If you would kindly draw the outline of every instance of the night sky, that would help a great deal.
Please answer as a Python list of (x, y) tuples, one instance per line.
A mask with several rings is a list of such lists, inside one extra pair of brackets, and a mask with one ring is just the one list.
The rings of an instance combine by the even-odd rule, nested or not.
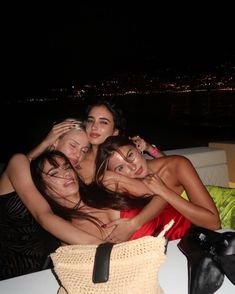
[(194, 72), (210, 67), (234, 56), (234, 23), (233, 10), (230, 6), (223, 7), (214, 5), (207, 9), (197, 2), (189, 7), (164, 7), (157, 7), (147, 3), (129, 5), (116, 3), (105, 4), (84, 2), (75, 9), (70, 8), (70, 15), (65, 12), (58, 15), (55, 11), (48, 15), (31, 13), (22, 13), (11, 15), (2, 27), (2, 66), (3, 83), (2, 92), (4, 96), (35, 94), (54, 87), (69, 86), (74, 83), (82, 83), (99, 80), (117, 73), (153, 71), (170, 66), (180, 71), (185, 70)]
[[(167, 1), (163, 3), (145, 1), (140, 3), (125, 1), (94, 2), (87, 0), (77, 2), (74, 7), (62, 3), (60, 8), (58, 3), (50, 7), (42, 2), (24, 3), (9, 3), (7, 8), (2, 6), (1, 45), (1, 76), (0, 115), (1, 135), (5, 143), (1, 145), (0, 156), (0, 162), (5, 161), (15, 152), (30, 150), (42, 128), (48, 129), (48, 125), (64, 111), (70, 115), (70, 110), (76, 111), (74, 105), (66, 104), (66, 108), (56, 105), (18, 104), (13, 102), (36, 95), (43, 95), (53, 88), (70, 87), (74, 84), (97, 83), (102, 80), (117, 74), (138, 73), (159, 73), (167, 68), (173, 68), (175, 73), (179, 72), (195, 73), (207, 70), (227, 60), (235, 60), (234, 33), (234, 10), (232, 4), (215, 4), (213, 0), (210, 7), (206, 7), (205, 2), (195, 1), (188, 6), (178, 3), (173, 4)], [(189, 131), (187, 135), (184, 127), (172, 132), (172, 125), (161, 118), (166, 112), (163, 104), (163, 109), (159, 110), (159, 119), (156, 126), (147, 121), (152, 117), (147, 115), (145, 120), (140, 120), (140, 127), (148, 130), (149, 140), (154, 143), (159, 140), (165, 149), (173, 147), (172, 143), (181, 143), (178, 147), (194, 145), (209, 140), (206, 131), (199, 129), (197, 138), (194, 131)], [(141, 111), (141, 115), (148, 110), (142, 102), (135, 100), (135, 112)], [(231, 131), (216, 128), (214, 133), (218, 139), (218, 130), (224, 136)], [(8, 99), (14, 103), (5, 103)], [(6, 122), (5, 115), (10, 118)], [(192, 133), (194, 138), (189, 139)]]

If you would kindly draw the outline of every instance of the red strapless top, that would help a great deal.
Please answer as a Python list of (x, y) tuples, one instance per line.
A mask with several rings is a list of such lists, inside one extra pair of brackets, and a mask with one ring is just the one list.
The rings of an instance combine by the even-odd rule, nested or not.
[[(183, 237), (186, 232), (190, 228), (191, 224), (189, 221), (170, 205), (167, 205), (161, 213), (156, 217), (139, 228), (129, 239), (129, 240), (133, 240), (144, 236), (151, 235), (161, 231), (166, 224), (172, 219), (174, 219), (174, 224), (170, 230), (166, 232), (165, 236), (171, 240), (179, 239), (179, 238)], [(137, 215), (141, 210), (142, 209), (137, 208), (125, 211), (121, 211), (120, 216), (122, 218), (131, 218)]]

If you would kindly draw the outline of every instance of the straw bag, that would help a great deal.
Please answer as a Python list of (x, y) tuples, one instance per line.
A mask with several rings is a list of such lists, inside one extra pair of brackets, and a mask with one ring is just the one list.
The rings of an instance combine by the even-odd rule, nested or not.
[(58, 293), (81, 294), (118, 294), (122, 293), (149, 294), (159, 294), (163, 293), (158, 281), (158, 272), (160, 265), (164, 262), (166, 257), (165, 253), (166, 239), (164, 236), (165, 232), (172, 226), (173, 222), (172, 220), (157, 237), (149, 236), (143, 237), (138, 239), (117, 244), (106, 243), (99, 245), (73, 245), (63, 246), (57, 249), (51, 256), (54, 266), (54, 270), (61, 284), (61, 286)]

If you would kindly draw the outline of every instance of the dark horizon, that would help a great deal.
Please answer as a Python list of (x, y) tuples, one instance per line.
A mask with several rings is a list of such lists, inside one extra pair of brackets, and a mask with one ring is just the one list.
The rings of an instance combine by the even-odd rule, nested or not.
[(202, 63), (204, 64), (198, 63), (194, 64), (180, 65), (170, 63), (164, 64), (160, 63), (153, 58), (151, 61), (151, 66), (148, 61), (138, 65), (138, 68), (129, 65), (128, 69), (123, 69), (116, 67), (115, 70), (99, 72), (99, 74), (95, 73), (88, 75), (83, 74), (82, 79), (74, 73), (67, 74), (67, 76), (60, 79), (53, 79), (46, 76), (39, 72), (30, 76), (26, 74), (15, 77), (12, 81), (4, 83), (4, 87), (2, 90), (2, 96), (3, 100), (10, 99), (17, 97), (26, 97), (49, 94), (52, 89), (61, 88), (70, 88), (75, 85), (82, 86), (86, 84), (96, 85), (119, 76), (146, 75), (158, 77), (160, 81), (175, 79), (178, 75), (187, 75), (192, 80), (197, 77), (204, 74), (216, 75), (222, 67), (229, 67), (230, 69), (229, 73), (231, 74), (231, 70), (235, 73), (235, 54), (225, 54), (210, 64)]
[(104, 5), (100, 3), (91, 4), (85, 3), (79, 3), (76, 9), (76, 20), (68, 21), (52, 15), (48, 18), (39, 17), (29, 13), (15, 16), (10, 25), (5, 23), (2, 43), (3, 47), (3, 83), (2, 94), (10, 97), (9, 92), (20, 95), (31, 94), (36, 94), (54, 87), (63, 87), (75, 83), (84, 83), (92, 81), (99, 81), (109, 76), (122, 73), (135, 72), (152, 72), (171, 67), (178, 71), (196, 72), (210, 69), (226, 60), (235, 59), (235, 49), (233, 40), (234, 30), (232, 11), (229, 7), (214, 7), (213, 13), (205, 8), (194, 7), (194, 16), (191, 10), (187, 12), (160, 8), (150, 5), (142, 5), (136, 4), (131, 6), (112, 3)]

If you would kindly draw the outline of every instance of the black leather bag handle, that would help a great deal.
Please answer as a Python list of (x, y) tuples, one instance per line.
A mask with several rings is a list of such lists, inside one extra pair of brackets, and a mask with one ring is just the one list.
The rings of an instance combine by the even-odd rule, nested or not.
[(104, 244), (100, 244), (96, 249), (95, 259), (94, 261), (93, 274), (92, 279), (93, 283), (100, 283), (107, 282), (109, 278), (109, 274), (110, 258), (112, 248), (114, 244), (115, 243), (102, 243)]

